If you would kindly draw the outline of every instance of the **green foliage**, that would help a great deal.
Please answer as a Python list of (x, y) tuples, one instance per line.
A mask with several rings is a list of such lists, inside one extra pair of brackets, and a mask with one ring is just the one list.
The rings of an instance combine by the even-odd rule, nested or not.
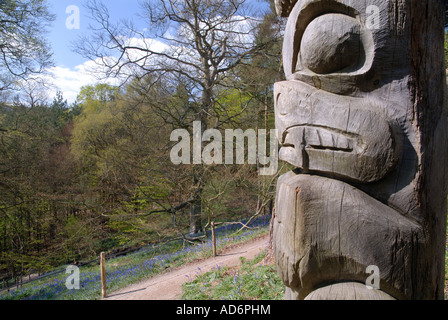
[(212, 270), (196, 277), (183, 285), (183, 298), (189, 300), (281, 300), (284, 296), (284, 286), (278, 275), (275, 266), (271, 264), (263, 264), (266, 252), (264, 251), (252, 260), (241, 259), (241, 266), (234, 268), (218, 266)]
[[(55, 261), (59, 263), (64, 255), (61, 251), (48, 249), (55, 248), (55, 239), (63, 230), (60, 222), (64, 220), (59, 212), (69, 212), (72, 208), (69, 200), (72, 194), (69, 188), (72, 184), (74, 177), (70, 159), (68, 155), (68, 137), (70, 129), (71, 110), (63, 99), (60, 94), (50, 106), (41, 105), (30, 108), (21, 104), (0, 104), (0, 182), (0, 207), (1, 259), (0, 276), (6, 269), (10, 277), (35, 270), (43, 271), (49, 268)], [(63, 191), (64, 198), (59, 197)]]
[(243, 91), (236, 88), (232, 88), (230, 89), (224, 90), (217, 95), (216, 103), (217, 107), (216, 114), (217, 112), (217, 118), (225, 118), (227, 117), (232, 119), (232, 121), (239, 121), (241, 117), (241, 113), (247, 108), (247, 104), (251, 101), (251, 97), (248, 93)]
[(102, 110), (108, 103), (116, 100), (121, 90), (117, 87), (102, 83), (97, 83), (99, 84), (86, 86), (81, 87), (80, 91), (77, 97), (77, 101), (82, 105), (83, 111), (87, 114), (98, 112)]
[[(161, 128), (161, 121), (148, 105), (134, 100), (135, 96), (140, 96), (131, 87), (124, 93), (113, 87), (106, 85), (84, 87), (78, 98), (81, 105), (81, 112), (74, 120), (74, 127), (71, 139), (71, 151), (78, 162), (81, 182), (93, 196), (91, 206), (97, 214), (101, 214), (106, 220), (111, 237), (121, 244), (139, 243), (143, 241), (151, 241), (155, 238), (174, 232), (169, 226), (171, 219), (169, 211), (173, 189), (181, 187), (178, 179), (172, 179), (171, 175), (176, 174), (165, 147), (165, 141), (169, 141), (169, 128)], [(170, 102), (175, 102), (178, 98), (177, 91)]]
[(448, 68), (448, 32), (446, 31), (445, 30), (444, 43), (445, 60), (445, 67)]
[(18, 79), (24, 79), (35, 74), (43, 72), (45, 68), (51, 65), (51, 51), (44, 35), (50, 22), (54, 21), (54, 16), (49, 12), (46, 0), (4, 0), (0, 2), (0, 39), (2, 55), (0, 55), (0, 91), (7, 89), (14, 85)]
[[(189, 211), (193, 201), (203, 209), (202, 219), (206, 216), (217, 221), (239, 220), (250, 216), (257, 210), (257, 201), (262, 193), (272, 195), (267, 185), (260, 186), (255, 165), (198, 167), (174, 166), (170, 160), (170, 134), (173, 129), (185, 128), (190, 130), (192, 122), (201, 118), (208, 129), (216, 126), (221, 129), (237, 126), (241, 128), (272, 127), (273, 119), (266, 107), (272, 102), (272, 80), (278, 73), (271, 71), (278, 68), (277, 49), (262, 46), (275, 38), (275, 20), (271, 16), (257, 34), (257, 46), (250, 54), (240, 58), (244, 65), (231, 64), (228, 69), (212, 77), (207, 60), (200, 78), (181, 69), (171, 72), (148, 72), (132, 79), (127, 87), (119, 88), (104, 83), (82, 87), (75, 104), (69, 106), (60, 92), (50, 104), (30, 96), (29, 106), (16, 99), (14, 103), (0, 104), (0, 278), (15, 278), (31, 272), (41, 272), (54, 265), (87, 259), (97, 255), (99, 251), (118, 245), (135, 245), (163, 239), (188, 232), (190, 221)], [(13, 55), (18, 69), (0, 81), (12, 80), (28, 77), (21, 68), (28, 67), (32, 74), (49, 63), (48, 49), (41, 35), (51, 18), (43, 0), (1, 1), (1, 17), (21, 18), (20, 12), (29, 19), (10, 26), (4, 21), (0, 33), (0, 42), (11, 36), (7, 31), (22, 30), (21, 36), (28, 37), (25, 47), (30, 52)], [(210, 58), (222, 56), (223, 48), (219, 45), (209, 49)], [(30, 57), (34, 59), (32, 65), (19, 62)], [(225, 31), (216, 26), (213, 31), (218, 35)], [(231, 44), (226, 37), (221, 43), (223, 47)], [(35, 83), (26, 82), (32, 92)], [(187, 66), (191, 59), (187, 54)], [(217, 65), (226, 65), (221, 60)], [(180, 67), (177, 63), (169, 67)], [(229, 13), (229, 20), (235, 16)]]
[(97, 228), (97, 217), (93, 216), (89, 217), (83, 216), (84, 217), (69, 216), (65, 223), (63, 223), (63, 232), (65, 239), (63, 243), (63, 247), (65, 250), (65, 261), (71, 261), (73, 262), (78, 261), (84, 257), (89, 256), (97, 256), (102, 248), (101, 243), (98, 237), (100, 233)]

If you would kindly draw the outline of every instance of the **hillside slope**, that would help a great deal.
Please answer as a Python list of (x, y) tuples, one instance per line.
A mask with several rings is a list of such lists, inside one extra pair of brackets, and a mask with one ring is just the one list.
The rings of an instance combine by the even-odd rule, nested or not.
[(171, 300), (180, 299), (182, 292), (182, 284), (188, 281), (193, 277), (208, 271), (218, 266), (237, 266), (240, 262), (240, 257), (251, 259), (258, 255), (263, 250), (267, 248), (269, 240), (269, 235), (264, 235), (260, 237), (218, 253), (218, 256), (194, 262), (148, 279), (115, 292), (110, 293), (105, 300)]

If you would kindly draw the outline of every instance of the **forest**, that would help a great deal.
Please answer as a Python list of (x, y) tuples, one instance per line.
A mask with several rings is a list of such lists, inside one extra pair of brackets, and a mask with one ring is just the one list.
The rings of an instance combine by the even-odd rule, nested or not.
[[(95, 25), (95, 31), (76, 42), (74, 53), (96, 61), (105, 77), (120, 80), (116, 86), (101, 82), (82, 86), (75, 103), (68, 103), (62, 91), (50, 99), (42, 99), (42, 89), (45, 85), (42, 75), (52, 62), (51, 49), (45, 39), (45, 31), (54, 19), (45, 0), (9, 0), (0, 2), (0, 51), (0, 211), (0, 282), (15, 280), (30, 274), (41, 274), (61, 264), (76, 263), (98, 256), (100, 252), (142, 245), (175, 237), (199, 236), (210, 227), (210, 222), (231, 222), (272, 212), (276, 176), (263, 176), (259, 174), (262, 163), (207, 165), (203, 164), (177, 165), (170, 160), (170, 151), (177, 142), (169, 140), (172, 130), (183, 129), (193, 132), (193, 122), (200, 122), (203, 131), (213, 128), (223, 132), (227, 129), (274, 129), (273, 102), (273, 83), (282, 79), (281, 44), (284, 21), (275, 14), (273, 1), (267, 1), (266, 10), (256, 16), (244, 0), (184, 1), (142, 1), (142, 15), (148, 25), (148, 31), (139, 30), (130, 22), (115, 24), (109, 21), (107, 5), (98, 1), (88, 1), (86, 7)], [(155, 38), (167, 45), (162, 51), (151, 47), (150, 40)]]

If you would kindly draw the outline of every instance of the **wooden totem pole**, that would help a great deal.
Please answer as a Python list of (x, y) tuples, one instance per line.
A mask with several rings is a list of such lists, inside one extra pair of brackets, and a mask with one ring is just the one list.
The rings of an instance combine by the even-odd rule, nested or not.
[[(276, 210), (273, 230), (274, 250), (279, 273), (286, 286), (286, 299), (442, 299), (444, 292), (444, 265), (446, 224), (448, 127), (444, 89), (446, 85), (443, 44), (444, 0), (276, 0), (278, 14), (288, 18), (284, 39), (283, 58), (286, 81), (275, 83), (275, 105), (276, 125), (281, 146), (279, 158), (293, 165), (296, 169), (280, 177), (277, 186)], [(366, 286), (370, 266), (377, 270), (378, 288)]]

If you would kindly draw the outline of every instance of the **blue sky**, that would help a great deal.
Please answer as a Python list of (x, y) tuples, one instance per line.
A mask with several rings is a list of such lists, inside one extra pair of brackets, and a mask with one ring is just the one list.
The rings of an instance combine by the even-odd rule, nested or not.
[[(47, 36), (53, 52), (53, 59), (55, 63), (55, 67), (50, 70), (52, 74), (51, 78), (54, 85), (48, 92), (49, 100), (55, 96), (57, 91), (62, 91), (64, 97), (70, 103), (74, 102), (79, 91), (82, 86), (96, 83), (98, 80), (87, 71), (89, 66), (92, 66), (92, 63), (73, 51), (73, 43), (81, 36), (89, 32), (89, 26), (92, 22), (88, 16), (88, 10), (85, 8), (86, 0), (47, 0), (50, 8), (51, 13), (55, 14), (56, 18), (51, 27)], [(145, 26), (139, 21), (138, 14), (140, 9), (139, 0), (107, 0), (103, 2), (107, 4), (110, 15), (113, 20), (127, 19), (132, 19), (136, 26), (143, 29)], [(73, 15), (73, 11), (66, 12), (72, 6), (76, 6), (79, 10), (79, 28), (71, 29), (67, 28), (67, 22)], [(257, 6), (265, 2), (258, 0), (252, 0)]]
[[(84, 6), (87, 1), (65, 0), (48, 0), (50, 11), (56, 16), (56, 20), (52, 24), (48, 31), (47, 37), (52, 49), (55, 66), (52, 70), (54, 86), (48, 93), (50, 99), (55, 96), (56, 91), (60, 90), (69, 103), (74, 102), (81, 86), (95, 83), (98, 80), (88, 73), (86, 69), (90, 62), (73, 51), (73, 44), (80, 36), (89, 32), (89, 25), (91, 22), (88, 16), (88, 11)], [(139, 10), (138, 0), (108, 0), (106, 3), (113, 19), (134, 18)], [(76, 6), (79, 10), (79, 28), (69, 29), (66, 24), (67, 20), (72, 21), (73, 11), (66, 11), (71, 6)]]
[[(86, 60), (71, 50), (71, 44), (81, 35), (89, 31), (89, 27), (90, 21), (87, 10), (84, 5), (87, 1), (61, 0), (48, 0), (51, 12), (56, 15), (56, 20), (53, 24), (48, 36), (54, 53), (54, 59), (59, 65), (72, 68), (84, 62)], [(107, 6), (113, 19), (132, 18), (138, 14), (139, 10), (138, 0), (106, 0)], [(66, 21), (72, 16), (71, 12), (66, 14), (66, 9), (73, 5), (79, 7), (80, 19), (80, 29), (70, 29), (66, 28)]]

